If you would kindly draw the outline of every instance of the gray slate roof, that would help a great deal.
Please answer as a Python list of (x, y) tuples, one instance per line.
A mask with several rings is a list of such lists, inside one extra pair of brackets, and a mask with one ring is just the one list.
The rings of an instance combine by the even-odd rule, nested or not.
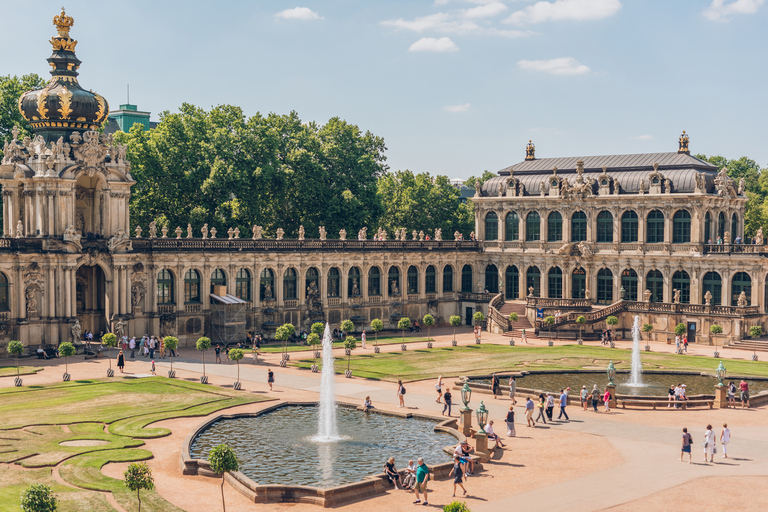
[(524, 161), (498, 171), (498, 175), (509, 175), (510, 170), (516, 173), (540, 173), (551, 174), (553, 167), (557, 167), (559, 171), (576, 170), (576, 164), (579, 160), (583, 160), (585, 170), (597, 170), (601, 172), (603, 166), (607, 167), (609, 173), (613, 170), (639, 170), (646, 169), (650, 172), (654, 163), (659, 163), (659, 170), (677, 168), (694, 168), (704, 170), (711, 170), (716, 172), (718, 168), (714, 165), (690, 155), (669, 152), (662, 153), (591, 156), (585, 156), (546, 158)]

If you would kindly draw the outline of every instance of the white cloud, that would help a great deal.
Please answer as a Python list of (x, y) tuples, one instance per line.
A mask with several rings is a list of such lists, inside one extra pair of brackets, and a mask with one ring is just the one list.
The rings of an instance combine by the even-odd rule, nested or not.
[(392, 20), (386, 20), (379, 23), (383, 26), (420, 33), (427, 32), (435, 32), (464, 35), (471, 34), (484, 34), (510, 38), (526, 37), (532, 35), (531, 31), (511, 30), (503, 30), (484, 24), (483, 26), (472, 20), (464, 17), (465, 10), (457, 12), (447, 13), (442, 12), (407, 20), (401, 18)]
[(305, 20), (303, 21), (322, 19), (322, 17), (317, 13), (306, 7), (295, 7), (295, 8), (283, 10), (275, 15), (275, 18), (287, 20)]
[(636, 137), (631, 137), (630, 140), (653, 140), (654, 138), (653, 136), (648, 134), (643, 134), (645, 135), (634, 136)]
[(729, 2), (726, 0), (712, 0), (712, 2), (703, 13), (704, 17), (712, 21), (729, 21), (729, 16), (735, 14), (754, 14), (766, 0), (733, 0)]
[(424, 37), (418, 40), (409, 47), (409, 52), (454, 52), (459, 50), (459, 48), (449, 37), (435, 38)]
[(621, 2), (617, 0), (557, 0), (553, 2), (541, 1), (511, 14), (505, 21), (506, 22), (520, 25), (538, 23), (549, 21), (576, 20), (582, 21), (607, 18), (615, 14), (621, 7)]
[(474, 19), (477, 18), (484, 18), (496, 16), (507, 9), (506, 5), (500, 2), (493, 2), (486, 4), (477, 6), (466, 10), (464, 15), (468, 18)]
[(469, 111), (471, 107), (471, 103), (466, 103), (464, 104), (451, 105), (443, 107), (444, 110), (451, 113), (457, 113)]
[(558, 58), (546, 60), (521, 60), (517, 63), (520, 68), (524, 70), (540, 72), (556, 75), (580, 75), (590, 73), (590, 67), (580, 64), (577, 60), (571, 57)]

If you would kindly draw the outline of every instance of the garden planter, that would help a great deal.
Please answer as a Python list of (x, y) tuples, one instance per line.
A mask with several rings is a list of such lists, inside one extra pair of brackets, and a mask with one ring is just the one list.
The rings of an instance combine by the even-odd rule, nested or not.
[(583, 345), (583, 341), (582, 339), (578, 339), (577, 342), (578, 345)]
[(427, 348), (429, 349), (433, 348), (433, 345), (431, 341), (427, 343)]
[(374, 351), (376, 354), (380, 353), (380, 347), (376, 346), (375, 348), (374, 346)]
[(285, 359), (281, 359), (280, 363), (279, 364), (280, 367), (287, 367), (287, 361)]
[(206, 376), (201, 376), (200, 379), (200, 383), (203, 384), (208, 384), (208, 377)]
[(241, 390), (241, 382), (239, 381), (235, 381), (233, 387), (235, 390)]
[(313, 356), (314, 354), (314, 358), (318, 359), (322, 356), (321, 355), (320, 351), (315, 350)]
[(318, 365), (314, 364), (312, 364), (311, 367), (311, 371), (316, 373), (317, 371), (318, 373)]
[(457, 340), (452, 340), (451, 344), (452, 344), (453, 347), (456, 347), (457, 345)]
[(752, 357), (752, 361), (758, 361), (758, 357), (757, 354), (754, 354)]
[(68, 373), (64, 373), (63, 376), (63, 381), (65, 382), (69, 382), (70, 380), (71, 375)]
[(282, 356), (282, 359), (286, 361), (289, 361), (290, 359), (290, 354), (286, 353), (285, 352)]
[(168, 373), (168, 377), (172, 379), (175, 378), (175, 374), (176, 375), (174, 370), (169, 370)]
[(719, 358), (720, 356), (718, 351), (715, 351), (713, 357), (715, 358)]
[(475, 342), (478, 346), (479, 345), (481, 344), (481, 340), (480, 339), (476, 339)]
[(646, 352), (650, 352), (651, 350), (650, 345), (645, 345), (645, 350)]
[(352, 373), (351, 370), (346, 370), (345, 372), (345, 376), (346, 378), (350, 378), (352, 377)]
[(14, 378), (14, 385), (17, 387), (21, 387), (22, 385), (22, 378), (18, 377)]
[(402, 351), (406, 351), (407, 349), (407, 345), (405, 344), (401, 344), (401, 349)]
[(550, 340), (549, 342), (548, 340), (548, 345), (549, 347), (553, 347), (554, 346), (554, 342)]
[(610, 348), (615, 348), (615, 344), (612, 340), (612, 342), (610, 342)]
[(107, 372), (107, 377), (113, 377), (114, 375), (114, 370), (112, 369), (108, 369)]
[(515, 346), (515, 342), (514, 339), (510, 338), (509, 343), (510, 346)]
[(345, 354), (346, 356), (350, 356), (351, 354), (351, 350), (349, 349), (345, 349)]

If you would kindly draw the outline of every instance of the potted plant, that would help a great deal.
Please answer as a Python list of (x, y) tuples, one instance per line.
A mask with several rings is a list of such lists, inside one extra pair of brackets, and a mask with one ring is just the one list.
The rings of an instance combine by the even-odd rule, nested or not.
[(215, 473), (221, 475), (221, 493), (223, 510), (226, 512), (223, 487), (226, 472), (238, 471), (239, 465), (235, 452), (228, 444), (221, 444), (211, 450), (208, 458), (211, 470)]
[[(483, 322), (485, 321), (485, 317), (481, 311), (476, 311), (473, 316), (474, 324), (476, 328)], [(480, 337), (480, 333), (482, 328), (477, 329), (476, 344), (480, 344), (481, 340)]]
[(430, 333), (431, 327), (435, 322), (435, 320), (433, 316), (429, 314), (426, 314), (423, 318), (423, 324), (427, 327), (428, 331), (428, 339), (427, 348), (432, 348), (432, 340), (430, 336)]
[(68, 357), (70, 357), (76, 353), (76, 350), (74, 346), (71, 342), (62, 342), (59, 346), (59, 354), (65, 358), (65, 372), (63, 375), (63, 381), (66, 382), (70, 381), (70, 375), (68, 372)]
[(17, 376), (14, 380), (14, 383), (16, 387), (22, 386), (22, 380), (20, 376), (19, 361), (19, 356), (23, 354), (24, 347), (21, 341), (17, 340), (13, 340), (9, 342), (8, 349), (8, 353), (16, 356)]
[[(347, 337), (349, 332), (354, 331), (354, 325), (352, 321), (348, 319), (341, 321), (340, 328), (346, 338)], [(348, 355), (346, 350), (345, 348), (345, 355)]]
[(241, 390), (241, 383), (239, 377), (239, 361), (243, 358), (245, 354), (243, 349), (238, 348), (230, 349), (228, 356), (230, 360), (237, 362), (237, 380), (232, 387), (236, 390)]
[(456, 331), (456, 327), (460, 325), (461, 323), (461, 317), (457, 315), (453, 315), (449, 317), (449, 322), (452, 327), (453, 325), (453, 335), (452, 346), (457, 346), (457, 341), (455, 337)]
[(579, 330), (579, 337), (577, 342), (579, 346), (583, 344), (583, 327), (586, 323), (586, 319), (585, 316), (581, 315), (577, 317), (576, 322), (578, 326)]
[[(763, 332), (761, 325), (756, 325), (749, 328), (749, 333), (752, 338), (757, 338), (761, 336)], [(756, 344), (753, 344), (753, 352), (752, 361), (758, 361), (758, 357), (756, 354)]]
[(408, 349), (404, 341), (404, 330), (411, 328), (411, 323), (409, 317), (401, 317), (398, 323), (398, 329), (400, 329), (402, 333), (401, 348), (404, 351)]
[(352, 375), (350, 367), (351, 359), (351, 355), (352, 351), (356, 348), (356, 339), (352, 336), (346, 336), (343, 345), (345, 349), (345, 352), (348, 358), (348, 368), (345, 374), (345, 378), (351, 378)]
[(168, 373), (168, 378), (175, 378), (175, 372), (172, 367), (173, 361), (173, 355), (178, 348), (179, 341), (176, 337), (172, 336), (165, 336), (163, 339), (164, 347), (169, 351), (170, 365), (170, 369)]
[(717, 358), (719, 357), (719, 353), (717, 349), (717, 335), (722, 334), (723, 330), (722, 326), (716, 324), (710, 325), (710, 332), (712, 336), (714, 342), (715, 348), (714, 357)]
[(287, 341), (290, 337), (294, 335), (295, 329), (293, 325), (289, 323), (286, 323), (276, 329), (275, 338), (282, 342), (282, 355), (280, 363), (281, 367), (287, 367), (287, 362), (290, 358), (287, 348)]
[(317, 347), (321, 342), (319, 335), (315, 332), (311, 332), (307, 337), (307, 341), (313, 349), (314, 362), (311, 366), (311, 372), (318, 372), (318, 367), (317, 360), (320, 356), (320, 352)]
[(21, 509), (25, 512), (56, 512), (58, 505), (58, 499), (51, 487), (45, 484), (39, 484), (35, 483), (21, 493)]
[[(685, 335), (686, 333), (686, 325), (683, 323), (679, 323), (675, 326), (674, 331), (676, 336), (680, 336), (681, 337)], [(681, 354), (683, 353), (683, 349), (681, 346), (676, 348), (676, 353)]]
[(647, 333), (648, 333), (648, 339), (645, 348), (646, 351), (650, 351), (650, 333), (653, 329), (653, 325), (647, 323), (642, 325), (642, 332)]
[(378, 339), (378, 334), (383, 328), (383, 321), (377, 318), (371, 321), (371, 327), (375, 334), (374, 349), (374, 353), (380, 353), (380, 348), (377, 343)]
[(615, 337), (614, 332), (614, 326), (618, 325), (618, 318), (615, 316), (611, 315), (606, 318), (606, 325), (610, 327), (609, 328), (611, 333), (611, 338), (610, 347), (613, 348), (615, 347), (614, 341)]
[(549, 315), (544, 318), (544, 319), (543, 323), (546, 325), (547, 329), (550, 334), (550, 338), (548, 341), (548, 346), (552, 347), (554, 344), (551, 338), (551, 329), (554, 324), (555, 324), (555, 320), (554, 316), (550, 315)]
[(206, 373), (204, 352), (211, 348), (211, 342), (210, 338), (206, 337), (201, 337), (196, 341), (196, 346), (197, 350), (202, 352), (203, 374), (200, 378), (200, 382), (203, 384), (208, 384), (208, 379)]
[(138, 512), (141, 512), (141, 506), (140, 489), (151, 490), (154, 488), (154, 483), (151, 469), (146, 462), (142, 462), (138, 463), (131, 463), (124, 473), (124, 485), (132, 491), (136, 491), (139, 504)]
[(111, 348), (116, 347), (118, 342), (117, 336), (113, 333), (107, 333), (102, 336), (101, 341), (102, 345), (107, 346), (108, 350), (109, 368), (107, 372), (107, 377), (114, 377), (114, 371), (111, 365)]

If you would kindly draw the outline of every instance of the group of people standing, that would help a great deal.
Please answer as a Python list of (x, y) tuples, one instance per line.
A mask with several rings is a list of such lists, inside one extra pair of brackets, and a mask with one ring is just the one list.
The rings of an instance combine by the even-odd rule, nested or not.
[[(717, 452), (717, 440), (711, 424), (708, 424), (704, 433), (702, 444), (704, 455), (704, 462), (714, 462), (714, 456)], [(686, 427), (682, 429), (682, 446), (681, 450), (680, 461), (683, 462), (684, 455), (688, 453), (689, 463), (692, 463), (691, 449), (693, 442), (693, 438)], [(728, 458), (727, 451), (727, 447), (731, 439), (731, 433), (726, 422), (723, 425), (719, 438), (722, 449), (722, 458)]]

